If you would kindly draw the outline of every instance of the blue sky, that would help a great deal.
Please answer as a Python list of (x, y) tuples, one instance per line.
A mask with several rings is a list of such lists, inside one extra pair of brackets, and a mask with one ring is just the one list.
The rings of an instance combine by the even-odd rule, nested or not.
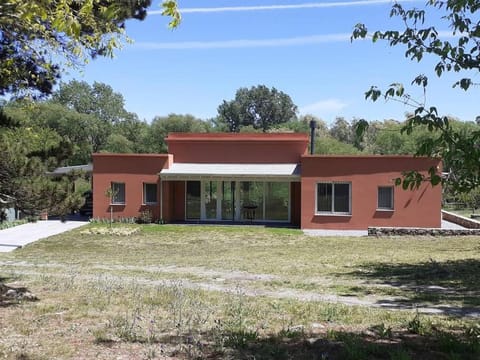
[[(134, 112), (149, 122), (155, 116), (162, 116), (171, 113), (190, 114), (204, 119), (216, 116), (218, 106), (224, 100), (233, 100), (237, 88), (264, 84), (288, 93), (299, 109), (299, 114), (314, 114), (330, 124), (336, 116), (364, 118), (368, 120), (403, 119), (406, 111), (411, 110), (401, 103), (378, 101), (374, 103), (364, 100), (364, 93), (372, 85), (384, 87), (393, 82), (402, 82), (407, 86), (418, 73), (429, 75), (431, 85), (427, 94), (427, 104), (437, 106), (440, 112), (466, 120), (474, 120), (480, 111), (471, 99), (478, 98), (478, 88), (467, 91), (452, 88), (453, 79), (450, 75), (439, 79), (433, 75), (433, 58), (418, 63), (404, 58), (403, 49), (390, 47), (384, 43), (373, 44), (369, 41), (350, 42), (349, 37), (355, 24), (361, 22), (373, 30), (391, 28), (399, 25), (398, 21), (389, 17), (391, 2), (378, 0), (371, 1), (265, 0), (179, 0), (180, 7), (184, 9), (182, 24), (174, 31), (167, 29), (168, 18), (159, 15), (160, 1), (154, 0), (148, 18), (142, 22), (127, 22), (127, 34), (134, 42), (117, 51), (115, 59), (97, 59), (86, 65), (80, 73), (72, 70), (65, 80), (73, 78), (91, 83), (95, 81), (107, 83), (124, 96), (127, 110)], [(424, 97), (416, 87), (406, 87), (414, 97), (420, 100)], [(424, 1), (403, 1), (405, 6), (423, 7)], [(440, 13), (435, 12), (430, 15), (436, 24)]]

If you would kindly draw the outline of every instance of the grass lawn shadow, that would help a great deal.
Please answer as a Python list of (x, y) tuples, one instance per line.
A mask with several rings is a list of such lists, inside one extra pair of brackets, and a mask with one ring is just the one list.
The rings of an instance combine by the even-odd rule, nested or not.
[(413, 264), (403, 263), (398, 264), (380, 263), (370, 263), (362, 266), (362, 269), (346, 274), (354, 277), (366, 279), (371, 284), (382, 284), (394, 289), (403, 299), (396, 301), (391, 301), (391, 305), (414, 304), (422, 304), (444, 305), (445, 310), (451, 304), (467, 308), (477, 308), (476, 312), (480, 312), (480, 283), (478, 279), (480, 272), (480, 260), (475, 259), (450, 260), (442, 262), (432, 260)]
[[(273, 359), (277, 360), (288, 359), (354, 359), (358, 360), (367, 359), (421, 359), (430, 360), (442, 358), (447, 355), (453, 358), (470, 359), (477, 359), (480, 349), (477, 339), (462, 335), (454, 335), (440, 331), (430, 330), (426, 333), (416, 333), (406, 330), (393, 331), (389, 328), (384, 328), (383, 324), (363, 332), (357, 332), (345, 330), (331, 330), (318, 334), (305, 333), (301, 331), (287, 329), (275, 334), (259, 337), (255, 331), (235, 331), (203, 334), (204, 339), (214, 339), (208, 344), (216, 344), (212, 346), (198, 343), (198, 349), (200, 353), (210, 359), (222, 359), (226, 358), (241, 359)], [(194, 348), (195, 343), (190, 342)]]

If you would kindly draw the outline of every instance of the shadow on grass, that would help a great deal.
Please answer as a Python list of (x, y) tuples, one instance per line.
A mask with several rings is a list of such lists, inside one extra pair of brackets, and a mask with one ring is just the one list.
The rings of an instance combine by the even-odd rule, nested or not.
[[(254, 331), (222, 332), (212, 332), (187, 336), (164, 337), (157, 339), (154, 343), (165, 345), (171, 345), (172, 355), (182, 357), (182, 353), (188, 353), (187, 358), (230, 359), (262, 359), (266, 360), (299, 359), (327, 359), (331, 360), (342, 359), (354, 359), (358, 360), (369, 359), (423, 359), (427, 360), (440, 359), (477, 359), (480, 354), (480, 342), (476, 336), (468, 336), (466, 332), (461, 334), (449, 333), (432, 330), (428, 333), (414, 333), (406, 330), (397, 332), (380, 325), (361, 333), (342, 331), (329, 330), (320, 334), (307, 334), (302, 331), (292, 331), (288, 330), (266, 337), (261, 337)], [(104, 346), (111, 346), (109, 342)]]
[(5, 283), (12, 280), (12, 279), (4, 277), (0, 277), (0, 308), (5, 307), (16, 305), (23, 301), (36, 301), (39, 299), (35, 295), (31, 294), (27, 288), (23, 287), (13, 287), (5, 285)]
[[(389, 301), (393, 305), (426, 303), (436, 305), (442, 305), (454, 304), (463, 307), (480, 307), (480, 281), (478, 281), (480, 272), (480, 260), (474, 259), (459, 260), (442, 262), (431, 260), (427, 262), (412, 264), (400, 264), (372, 263), (363, 266), (362, 270), (347, 274), (359, 278), (368, 279), (373, 284), (387, 285), (385, 292), (392, 291), (392, 295), (401, 297), (404, 299)], [(369, 288), (364, 288), (367, 292)], [(357, 288), (358, 292), (362, 291)]]

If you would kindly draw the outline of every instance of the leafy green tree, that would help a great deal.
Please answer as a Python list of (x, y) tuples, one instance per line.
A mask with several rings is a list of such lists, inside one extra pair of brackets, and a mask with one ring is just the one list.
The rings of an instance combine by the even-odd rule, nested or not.
[(115, 124), (124, 120), (131, 115), (124, 109), (125, 101), (122, 94), (114, 91), (111, 86), (103, 83), (95, 82), (91, 85), (84, 81), (73, 80), (68, 83), (61, 83), (59, 89), (54, 93), (52, 98), (54, 102), (61, 104), (82, 114), (91, 114), (108, 124)]
[(315, 154), (347, 155), (360, 154), (361, 152), (351, 144), (345, 143), (338, 140), (328, 135), (324, 137), (317, 137), (315, 144)]
[(473, 189), (468, 192), (461, 193), (459, 197), (459, 200), (465, 203), (467, 207), (471, 209), (473, 214), (474, 213), (476, 212), (474, 211), (480, 207), (480, 187), (478, 187)]
[[(125, 101), (122, 94), (116, 92), (108, 85), (103, 83), (95, 82), (91, 85), (83, 81), (72, 80), (68, 83), (62, 83), (57, 91), (53, 94), (52, 102), (59, 104), (83, 116), (82, 119), (89, 122), (87, 126), (89, 134), (89, 141), (92, 152), (97, 152), (102, 150), (106, 150), (114, 148), (118, 149), (125, 148), (125, 143), (121, 146), (119, 145), (120, 136), (127, 140), (131, 144), (127, 146), (131, 151), (144, 152), (143, 139), (146, 135), (147, 125), (138, 120), (138, 116), (136, 114), (129, 112), (125, 109)], [(111, 137), (114, 133), (119, 136)], [(110, 140), (110, 144), (106, 143)]]
[[(129, 113), (124, 120), (113, 125), (112, 135), (117, 135), (121, 136), (129, 142), (132, 152), (137, 153), (144, 153), (149, 152), (148, 146), (146, 142), (149, 135), (150, 126), (144, 121), (139, 120), (137, 115), (133, 113)], [(108, 145), (108, 138), (107, 143)]]
[(148, 148), (148, 152), (157, 153), (165, 153), (167, 150), (167, 146), (165, 142), (165, 139), (170, 132), (192, 132), (203, 133), (211, 131), (210, 123), (201, 120), (191, 115), (171, 114), (165, 117), (155, 117), (151, 123), (148, 135), (144, 142)]
[[(9, 0), (0, 3), (0, 95), (11, 93), (18, 95), (27, 93), (41, 95), (50, 94), (55, 83), (60, 77), (62, 69), (58, 62), (62, 61), (68, 65), (77, 65), (99, 56), (111, 56), (116, 48), (120, 47), (125, 38), (124, 27), (128, 19), (143, 20), (152, 0), (121, 1), (107, 0), (73, 1), (69, 0), (35, 1)], [(167, 15), (174, 16), (176, 12), (171, 10)]]
[(118, 153), (133, 153), (133, 149), (134, 147), (133, 143), (129, 141), (126, 137), (120, 134), (112, 133), (107, 139), (107, 141), (103, 151), (107, 152)]
[(68, 192), (68, 182), (64, 179), (54, 179), (48, 176), (47, 172), (60, 164), (70, 154), (65, 152), (61, 137), (50, 129), (41, 129), (33, 127), (22, 127), (12, 128), (0, 127), (0, 174), (0, 194), (7, 195), (14, 199), (16, 207), (28, 216), (35, 216), (45, 209), (50, 211), (55, 210), (59, 214), (64, 214), (69, 211), (70, 207), (80, 203), (79, 197), (72, 192)]
[(354, 132), (351, 125), (349, 121), (348, 121), (342, 117), (337, 117), (334, 122), (330, 129), (329, 134), (334, 138), (341, 142), (348, 144), (354, 144)]
[(326, 122), (319, 118), (312, 115), (301, 115), (298, 119), (286, 122), (273, 127), (270, 131), (283, 132), (307, 133), (310, 133), (310, 121), (314, 120), (316, 123), (315, 135), (318, 137), (323, 137), (327, 135), (329, 131)]
[[(383, 39), (391, 46), (405, 46), (405, 57), (418, 62), (423, 60), (425, 55), (429, 55), (436, 59), (434, 70), (438, 78), (447, 73), (457, 74), (452, 86), (468, 91), (473, 84), (480, 69), (480, 23), (478, 19), (480, 4), (477, 0), (458, 1), (454, 0), (428, 0), (425, 8), (434, 10), (444, 22), (442, 29), (450, 29), (452, 35), (444, 37), (444, 32), (427, 23), (427, 12), (423, 9), (406, 9), (400, 4), (396, 3), (392, 6), (391, 17), (399, 18), (404, 25), (404, 29), (370, 32), (364, 24), (357, 24), (352, 36), (353, 39), (370, 37), (375, 42)], [(423, 140), (416, 151), (416, 155), (440, 156), (453, 171), (451, 178), (454, 191), (467, 192), (480, 185), (480, 167), (477, 162), (480, 157), (480, 127), (468, 133), (458, 130), (452, 126), (449, 117), (439, 115), (436, 107), (428, 105), (425, 101), (418, 101), (407, 95), (403, 84), (393, 83), (390, 87), (383, 91), (373, 85), (366, 93), (366, 97), (374, 101), (383, 98), (401, 101), (414, 108), (413, 114), (407, 120), (402, 129), (406, 134), (412, 134), (424, 126), (435, 136)], [(428, 179), (433, 185), (440, 183), (441, 178), (436, 169), (431, 168), (428, 176), (422, 176), (414, 172), (404, 178), (404, 186), (415, 186)], [(429, 78), (425, 75), (420, 73), (412, 80), (412, 85), (420, 86), (425, 93), (428, 88)], [(362, 134), (368, 125), (366, 121), (358, 123), (358, 135)]]
[(241, 88), (237, 90), (234, 100), (229, 101), (225, 101), (217, 108), (219, 121), (225, 123), (230, 132), (239, 132), (242, 126), (251, 126), (255, 129), (260, 129), (264, 132), (279, 124), (283, 124), (296, 118), (297, 107), (288, 95), (274, 88), (270, 89), (264, 85), (260, 85), (249, 88)]

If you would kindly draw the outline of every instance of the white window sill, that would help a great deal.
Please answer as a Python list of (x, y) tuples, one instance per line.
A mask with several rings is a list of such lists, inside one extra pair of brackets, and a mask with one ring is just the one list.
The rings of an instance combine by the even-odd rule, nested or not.
[(148, 202), (150, 203), (142, 203), (142, 206), (149, 206), (156, 205), (159, 203), (155, 202), (150, 202), (152, 203)]
[(115, 206), (115, 205), (119, 206), (123, 206), (127, 204), (125, 202), (123, 203), (110, 203), (110, 206)]
[(352, 216), (351, 212), (350, 214), (342, 213), (315, 213), (315, 216), (322, 216), (339, 217), (350, 217)]
[(394, 212), (394, 209), (389, 209), (377, 208), (376, 211), (379, 212)]

